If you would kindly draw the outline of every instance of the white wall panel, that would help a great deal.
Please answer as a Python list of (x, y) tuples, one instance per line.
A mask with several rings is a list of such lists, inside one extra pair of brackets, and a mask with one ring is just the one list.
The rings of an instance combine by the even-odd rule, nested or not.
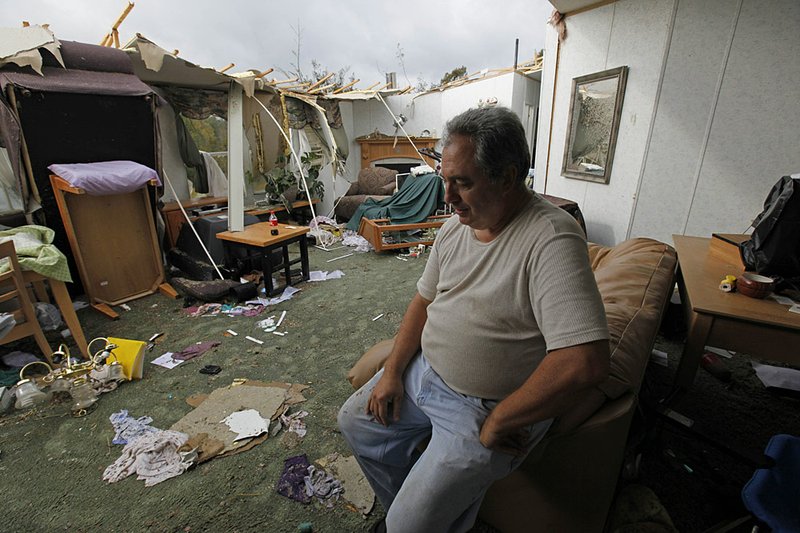
[(641, 184), (631, 227), (631, 237), (647, 236), (671, 243), (671, 234), (682, 234), (693, 193), (695, 180), (703, 153), (704, 140), (714, 104), (718, 81), (724, 66), (724, 60), (738, 0), (720, 0), (713, 2), (702, 0), (681, 0), (677, 10), (657, 109), (657, 113), (645, 159)]
[[(546, 188), (546, 193), (578, 201), (586, 220), (589, 240), (605, 244), (614, 244), (625, 238), (651, 122), (671, 16), (673, 3), (659, 0), (619, 1), (567, 18), (568, 37), (561, 47), (553, 120), (553, 132)], [(573, 78), (620, 66), (628, 66), (629, 70), (615, 155), (609, 184), (600, 184), (565, 178), (561, 174)]]
[(800, 41), (800, 3), (795, 0), (775, 0), (767, 1), (745, 0), (739, 16), (696, 192), (686, 230), (686, 234), (707, 236), (712, 232), (742, 232), (760, 211), (770, 188), (781, 176), (800, 171)]

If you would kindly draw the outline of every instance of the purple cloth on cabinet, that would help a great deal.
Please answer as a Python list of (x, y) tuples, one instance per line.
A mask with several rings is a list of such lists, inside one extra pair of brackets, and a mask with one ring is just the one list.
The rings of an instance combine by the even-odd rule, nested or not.
[(172, 360), (181, 360), (185, 361), (201, 355), (212, 348), (213, 348), (221, 344), (217, 341), (207, 341), (191, 345), (178, 352), (174, 353), (172, 356)]
[(82, 188), (89, 195), (107, 195), (129, 193), (144, 187), (151, 179), (162, 185), (156, 170), (132, 161), (108, 161), (103, 162), (72, 164), (51, 164), (48, 169), (68, 182), (74, 187)]

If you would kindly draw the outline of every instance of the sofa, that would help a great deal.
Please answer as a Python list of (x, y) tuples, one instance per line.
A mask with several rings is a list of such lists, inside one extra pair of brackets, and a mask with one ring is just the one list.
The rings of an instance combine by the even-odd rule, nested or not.
[(341, 222), (351, 219), (358, 206), (368, 198), (379, 200), (385, 199), (394, 193), (397, 171), (381, 167), (368, 167), (360, 170), (356, 181), (352, 183), (345, 195), (336, 200), (335, 215)]
[[(611, 369), (605, 382), (576, 398), (573, 406), (555, 421), (545, 437), (533, 450), (518, 470), (490, 486), (480, 510), (481, 519), (503, 532), (598, 532), (603, 530), (614, 496), (625, 453), (627, 438), (637, 404), (639, 391), (664, 311), (672, 293), (678, 257), (672, 247), (651, 239), (635, 238), (610, 247), (589, 243), (590, 260), (605, 307), (610, 331)], [(347, 377), (357, 390), (380, 369), (391, 351), (393, 340), (387, 339), (370, 348), (352, 368)]]

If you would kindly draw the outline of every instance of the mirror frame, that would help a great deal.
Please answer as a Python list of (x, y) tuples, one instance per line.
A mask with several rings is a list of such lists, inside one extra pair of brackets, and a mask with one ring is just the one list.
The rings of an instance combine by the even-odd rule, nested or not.
[[(609, 184), (616, 144), (627, 78), (628, 66), (623, 66), (583, 76), (573, 78), (567, 130), (562, 169), (562, 175), (566, 177), (605, 184)], [(611, 79), (617, 79), (614, 110), (609, 128), (609, 141), (606, 156), (606, 164), (602, 175), (568, 168), (575, 134), (574, 130), (578, 125), (577, 115), (579, 111), (576, 107), (580, 101), (578, 94), (579, 88), (590, 83)]]

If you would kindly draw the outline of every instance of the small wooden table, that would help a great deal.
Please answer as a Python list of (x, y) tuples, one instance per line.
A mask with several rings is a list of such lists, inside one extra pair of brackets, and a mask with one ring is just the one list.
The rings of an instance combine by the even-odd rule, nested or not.
[[(307, 239), (308, 227), (282, 224), (277, 224), (278, 235), (271, 235), (272, 226), (267, 221), (246, 226), (243, 231), (236, 232), (230, 231), (219, 232), (216, 236), (230, 246), (243, 248), (249, 256), (254, 251), (261, 255), (266, 293), (270, 296), (277, 292), (272, 283), (272, 273), (283, 268), (286, 279), (286, 285), (292, 285), (290, 265), (301, 263), (301, 269), (302, 281), (306, 281), (310, 278)], [(300, 258), (290, 261), (289, 257), (288, 246), (297, 241), (300, 248)], [(274, 266), (271, 257), (271, 251), (282, 248), (283, 262)]]
[(678, 393), (691, 387), (705, 347), (709, 345), (744, 353), (764, 359), (796, 365), (800, 365), (800, 314), (790, 313), (787, 306), (770, 299), (755, 299), (733, 292), (729, 294), (718, 289), (720, 282), (726, 275), (740, 276), (744, 269), (733, 244), (725, 244), (723, 240), (703, 238), (674, 235), (673, 239), (679, 260), (678, 284), (688, 325), (687, 339), (675, 377), (674, 392)]

